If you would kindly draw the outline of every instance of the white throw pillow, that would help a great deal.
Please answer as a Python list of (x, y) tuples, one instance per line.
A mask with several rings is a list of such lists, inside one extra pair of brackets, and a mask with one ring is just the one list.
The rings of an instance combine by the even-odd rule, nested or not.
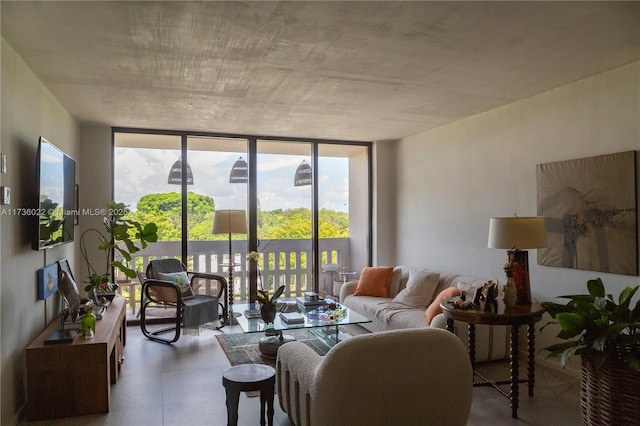
[(439, 282), (439, 273), (431, 271), (411, 269), (406, 287), (392, 300), (399, 303), (409, 306), (419, 308), (427, 308), (431, 302), (433, 298)]

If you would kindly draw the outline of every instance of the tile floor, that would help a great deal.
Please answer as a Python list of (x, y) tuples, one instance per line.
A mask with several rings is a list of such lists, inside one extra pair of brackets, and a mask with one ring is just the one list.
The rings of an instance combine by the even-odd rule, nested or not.
[[(176, 344), (169, 346), (150, 341), (143, 336), (138, 327), (129, 327), (123, 369), (118, 383), (113, 386), (111, 410), (108, 414), (61, 419), (54, 421), (22, 423), (26, 425), (64, 425), (85, 426), (113, 425), (136, 426), (182, 426), (193, 425), (224, 426), (226, 422), (225, 394), (221, 381), (221, 374), (230, 364), (215, 338), (217, 331), (203, 330), (199, 336), (182, 336)], [(524, 425), (567, 426), (580, 424), (579, 393), (579, 384), (578, 380), (558, 371), (538, 366), (536, 373), (535, 398), (526, 397), (526, 386), (521, 384), (521, 399), (518, 419), (512, 419), (508, 400), (493, 389), (485, 388), (474, 388), (472, 408), (468, 425)], [(259, 425), (259, 398), (248, 398), (242, 393), (239, 412), (239, 425)], [(493, 372), (507, 374), (508, 364), (504, 362), (485, 364), (482, 371), (486, 374)], [(292, 426), (285, 413), (281, 411), (276, 400), (275, 424), (281, 426)], [(240, 332), (240, 328), (228, 327), (224, 332)]]

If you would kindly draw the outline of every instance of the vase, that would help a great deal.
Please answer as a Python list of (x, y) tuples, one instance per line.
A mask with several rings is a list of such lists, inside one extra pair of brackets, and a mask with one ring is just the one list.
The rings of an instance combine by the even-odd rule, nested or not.
[(91, 309), (88, 309), (82, 319), (82, 329), (85, 339), (90, 340), (95, 336), (96, 318)]
[(505, 307), (510, 308), (515, 307), (517, 303), (517, 291), (515, 283), (512, 277), (508, 277), (506, 283), (504, 287), (504, 301)]
[(277, 313), (276, 304), (277, 303), (268, 303), (270, 304), (265, 304), (261, 306), (260, 310), (261, 316), (264, 322), (268, 324), (274, 322)]

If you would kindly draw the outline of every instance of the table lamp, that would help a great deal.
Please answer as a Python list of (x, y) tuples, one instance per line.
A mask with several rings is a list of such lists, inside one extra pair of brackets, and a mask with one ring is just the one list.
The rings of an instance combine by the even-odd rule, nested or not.
[(228, 234), (229, 263), (228, 266), (228, 322), (231, 326), (235, 322), (235, 318), (233, 314), (234, 285), (233, 280), (233, 271), (234, 265), (231, 238), (232, 234), (248, 234), (245, 210), (215, 210), (212, 234)]
[(505, 304), (508, 308), (513, 306), (513, 300), (508, 287), (511, 280), (515, 285), (516, 295), (515, 304), (522, 305), (531, 304), (531, 298), (528, 262), (528, 253), (525, 249), (543, 248), (547, 246), (547, 237), (543, 217), (519, 217), (498, 217), (490, 218), (488, 244), (489, 248), (507, 249), (507, 262), (504, 267), (507, 277), (507, 286), (505, 290)]

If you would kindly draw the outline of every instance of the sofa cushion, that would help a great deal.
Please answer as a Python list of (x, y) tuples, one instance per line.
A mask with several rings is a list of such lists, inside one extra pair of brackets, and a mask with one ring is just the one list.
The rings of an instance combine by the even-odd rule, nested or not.
[(392, 267), (365, 267), (362, 272), (355, 291), (354, 296), (365, 296), (388, 297), (389, 291), (389, 285), (393, 269)]
[(433, 302), (430, 304), (425, 313), (425, 317), (427, 324), (431, 324), (432, 319), (438, 314), (443, 312), (442, 308), (440, 307), (440, 303), (445, 300), (449, 298), (455, 297), (461, 295), (461, 290), (456, 287), (449, 287), (440, 292)]
[(418, 308), (427, 308), (432, 300), (439, 282), (439, 273), (427, 270), (411, 269), (406, 287), (397, 294), (393, 301), (405, 305)]
[(403, 282), (403, 278), (406, 279), (403, 275), (409, 275), (404, 272), (406, 267), (400, 266), (395, 266), (393, 270), (390, 280), (388, 292), (388, 297), (394, 297), (401, 291)]

